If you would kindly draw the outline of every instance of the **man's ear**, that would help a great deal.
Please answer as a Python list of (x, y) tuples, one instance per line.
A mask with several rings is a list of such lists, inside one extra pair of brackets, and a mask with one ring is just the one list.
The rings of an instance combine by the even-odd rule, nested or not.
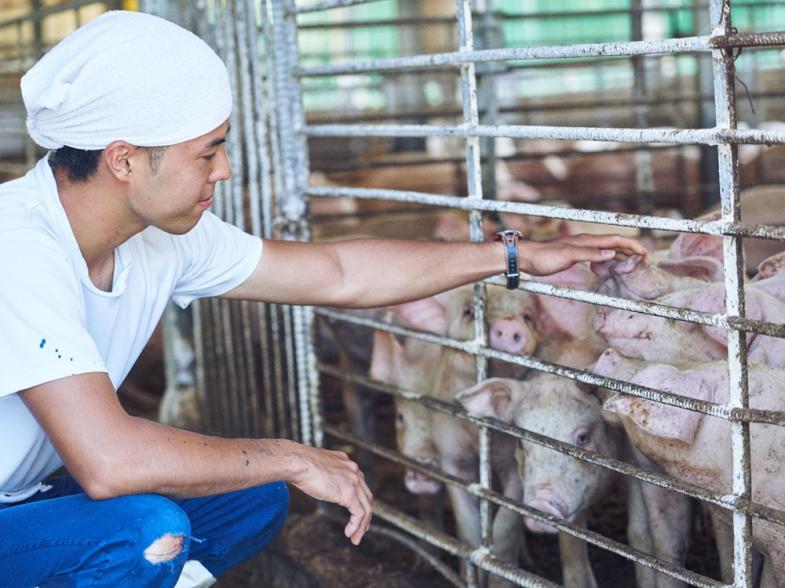
[(456, 400), (470, 413), (476, 416), (495, 418), (507, 423), (511, 423), (514, 415), (514, 409), (517, 404), (515, 397), (517, 388), (521, 384), (514, 380), (499, 378), (493, 378), (484, 381), (458, 394)]
[(135, 167), (139, 165), (140, 156), (146, 157), (142, 148), (132, 145), (124, 141), (114, 141), (105, 148), (102, 153), (102, 159), (107, 166), (110, 172), (118, 181), (127, 182), (130, 178)]

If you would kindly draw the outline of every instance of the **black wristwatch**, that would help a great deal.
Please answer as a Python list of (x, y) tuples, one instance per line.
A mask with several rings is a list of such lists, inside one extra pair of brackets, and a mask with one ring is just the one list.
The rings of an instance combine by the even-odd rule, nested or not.
[(505, 276), (507, 281), (506, 284), (507, 289), (518, 289), (520, 275), (518, 265), (518, 240), (522, 235), (521, 231), (513, 230), (505, 230), (495, 234), (495, 240), (501, 241), (505, 248), (506, 268)]

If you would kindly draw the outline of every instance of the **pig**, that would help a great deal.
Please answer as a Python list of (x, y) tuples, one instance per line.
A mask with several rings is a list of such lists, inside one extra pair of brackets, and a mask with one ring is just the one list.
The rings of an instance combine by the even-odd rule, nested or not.
[(724, 279), (721, 238), (708, 235), (681, 234), (674, 242), (668, 250), (666, 258), (656, 262), (651, 259), (633, 255), (623, 260), (613, 260), (591, 264), (592, 269), (602, 281), (598, 289), (599, 293), (634, 300), (653, 300), (676, 291), (704, 285), (708, 282), (718, 282)]
[[(605, 422), (600, 399), (587, 387), (575, 381), (547, 373), (536, 373), (522, 381), (497, 378), (489, 379), (459, 394), (458, 399), (468, 411), (479, 416), (491, 417), (607, 457), (633, 459), (634, 453), (620, 429)], [(615, 473), (530, 442), (521, 440), (517, 452), (518, 465), (523, 487), (523, 501), (526, 505), (579, 526), (586, 526), (586, 510), (608, 491), (611, 484), (621, 482)], [(628, 500), (629, 544), (643, 551), (676, 563), (683, 563), (685, 552), (682, 529), (663, 529), (663, 521), (649, 521), (646, 511), (661, 513), (650, 508), (653, 503), (637, 480), (625, 479)], [(568, 588), (597, 586), (588, 558), (586, 544), (566, 534), (560, 534), (563, 584)], [(583, 368), (594, 363), (598, 355), (584, 341), (554, 339), (542, 352), (546, 359), (570, 367)], [(658, 588), (684, 586), (682, 582), (637, 565), (636, 575), (639, 586)], [(526, 525), (531, 532), (556, 533), (556, 528), (526, 517)], [(677, 515), (685, 515), (682, 502), (671, 507)]]
[[(594, 320), (595, 329), (614, 348), (629, 357), (677, 365), (686, 362), (698, 362), (725, 359), (727, 355), (727, 333), (719, 328), (640, 314), (624, 310), (603, 308), (598, 310)], [(781, 324), (785, 321), (785, 304), (767, 292), (779, 290), (783, 275), (780, 271), (773, 276), (751, 283), (745, 289), (745, 310), (747, 318)], [(711, 313), (721, 313), (725, 311), (724, 284), (709, 284), (704, 286), (678, 291), (655, 299), (658, 304)], [(774, 367), (785, 368), (785, 340), (777, 338), (747, 333), (748, 359)]]
[[(474, 425), (439, 412), (415, 409), (403, 403), (396, 403), (399, 450), (421, 461), (431, 458), (429, 452), (434, 448), (440, 468), (447, 473), (467, 480), (476, 481), (478, 474), (478, 431)], [(539, 341), (539, 336), (534, 328), (538, 307), (536, 299), (526, 292), (490, 288), (487, 295), (486, 316), (488, 321), (489, 345), (512, 354), (532, 354)], [(476, 381), (474, 361), (468, 354), (441, 347), (436, 369), (431, 368), (431, 358), (407, 342), (403, 346), (388, 338), (387, 343), (404, 363), (404, 369), (397, 368), (399, 381), (419, 372), (421, 381), (412, 383), (412, 390), (419, 391), (430, 385), (430, 396), (453, 403), (455, 394)], [(473, 287), (467, 286), (431, 298), (400, 305), (394, 309), (399, 318), (414, 328), (459, 339), (474, 339)], [(493, 533), (495, 554), (504, 561), (517, 563), (519, 550), (523, 548), (523, 527), (520, 517), (502, 507), (494, 518)], [(478, 501), (473, 496), (448, 485), (447, 490), (452, 506), (459, 537), (471, 545), (479, 546), (481, 540)], [(520, 481), (514, 468), (514, 445), (502, 436), (493, 435), (493, 468), (506, 497), (520, 496)], [(437, 489), (407, 473), (407, 488), (419, 492)], [(491, 362), (491, 369), (511, 375), (517, 371), (501, 362)], [(380, 363), (373, 373), (384, 376), (385, 367)], [(493, 578), (490, 585), (508, 585), (505, 581)], [(430, 367), (422, 366), (423, 359)]]
[[(371, 378), (409, 391), (427, 394), (433, 387), (433, 381), (442, 353), (440, 346), (408, 337), (402, 344), (391, 332), (374, 331), (372, 359), (369, 374)], [(404, 398), (394, 397), (396, 417), (396, 443), (402, 454), (430, 467), (438, 467), (438, 457), (429, 426), (429, 409), (418, 403)], [(435, 494), (442, 489), (442, 483), (416, 470), (406, 469), (404, 481), (407, 490), (415, 494)]]
[[(726, 420), (627, 395), (615, 394), (606, 401), (604, 408), (619, 415), (630, 438), (637, 448), (664, 468), (669, 475), (721, 494), (729, 494), (732, 490), (732, 469), (730, 445), (730, 423)], [(729, 401), (729, 383), (725, 362), (696, 363), (680, 367), (659, 363), (649, 363), (627, 358), (610, 348), (598, 360), (591, 370), (600, 375), (627, 380), (635, 384), (661, 389), (687, 397), (721, 404)], [(785, 428), (774, 425), (751, 423), (750, 428), (752, 483), (752, 498), (755, 503), (785, 511)], [(785, 533), (780, 525), (754, 518), (753, 525), (753, 543), (764, 558), (763, 577), (781, 588), (785, 585)], [(748, 367), (750, 408), (785, 411), (785, 373), (764, 365), (752, 363)], [(720, 536), (727, 534), (731, 515), (725, 510), (709, 504), (715, 526), (720, 527)], [(730, 582), (728, 560), (724, 558), (723, 567), (724, 579)]]

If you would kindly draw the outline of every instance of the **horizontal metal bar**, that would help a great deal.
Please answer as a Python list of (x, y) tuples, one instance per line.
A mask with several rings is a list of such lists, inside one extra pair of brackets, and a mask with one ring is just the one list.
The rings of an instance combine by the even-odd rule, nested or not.
[(543, 361), (535, 357), (507, 353), (479, 345), (474, 341), (464, 341), (415, 330), (372, 319), (357, 316), (329, 309), (316, 308), (315, 313), (330, 319), (342, 321), (424, 341), (475, 355), (480, 355), (563, 377), (668, 405), (728, 420), (754, 422), (785, 425), (785, 412), (730, 408), (725, 405), (685, 397), (680, 395), (593, 374), (589, 372)]
[(581, 140), (609, 142), (695, 144), (717, 145), (724, 144), (785, 144), (785, 131), (779, 130), (711, 128), (699, 129), (659, 128), (653, 129), (582, 127), (503, 125), (481, 125), (462, 124), (455, 126), (417, 125), (306, 125), (300, 131), (303, 135), (317, 137), (419, 137), (442, 136), (465, 137), (503, 137), (533, 139)]
[[(478, 426), (484, 426), (521, 440), (526, 440), (618, 473), (680, 493), (718, 506), (728, 510), (736, 510), (785, 527), (785, 512), (736, 497), (731, 494), (718, 494), (696, 485), (685, 482), (671, 476), (646, 471), (620, 460), (602, 456), (594, 452), (582, 450), (562, 442), (494, 419), (473, 416), (453, 403), (448, 403), (426, 395), (388, 385), (354, 373), (350, 373), (325, 364), (320, 364), (316, 367), (322, 372), (343, 380), (351, 381), (371, 389), (417, 402), (428, 408), (472, 423)], [(417, 462), (412, 462), (400, 455), (396, 460), (406, 459), (405, 464), (444, 482), (455, 485), (465, 483), (458, 479), (438, 470), (434, 470)]]
[[(528, 19), (553, 19), (563, 17), (580, 17), (626, 15), (657, 13), (684, 12), (691, 12), (696, 9), (708, 9), (708, 3), (696, 4), (686, 6), (647, 6), (623, 8), (601, 9), (590, 11), (557, 11), (521, 13), (515, 13), (502, 11), (497, 13), (503, 21)], [(733, 9), (753, 9), (772, 6), (782, 6), (781, 2), (767, 1), (751, 3), (734, 2)]]
[[(514, 13), (502, 11), (495, 11), (495, 15), (498, 19), (501, 26), (509, 21), (528, 20), (555, 20), (563, 18), (604, 18), (610, 16), (625, 16), (638, 13), (648, 14), (677, 12), (682, 11), (692, 11), (694, 7), (676, 6), (654, 6), (652, 7), (635, 7), (615, 9), (586, 10), (582, 11), (552, 11), (532, 13)], [(298, 26), (298, 30), (343, 30), (351, 28), (369, 28), (399, 26), (419, 26), (426, 27), (434, 25), (456, 25), (456, 19), (452, 15), (441, 17), (425, 17), (413, 18), (348, 20), (324, 23), (302, 24)], [(761, 2), (746, 7), (753, 9), (765, 6), (782, 6), (781, 2)], [(734, 4), (734, 8), (745, 8), (744, 4)]]
[(676, 39), (625, 42), (528, 47), (449, 52), (382, 59), (357, 61), (345, 64), (294, 68), (292, 74), (297, 77), (324, 76), (413, 69), (453, 67), (467, 64), (519, 60), (602, 57), (622, 57), (635, 55), (692, 53), (710, 51), (712, 47), (712, 38), (708, 36), (696, 36)]
[(415, 18), (349, 20), (338, 22), (331, 22), (307, 24), (298, 25), (298, 31), (311, 30), (342, 30), (358, 28), (394, 27), (405, 26), (429, 26), (442, 24), (447, 25), (455, 25), (456, 21), (454, 17), (427, 17), (424, 16)]
[[(776, 324), (733, 316), (727, 317), (722, 314), (711, 314), (678, 307), (674, 307), (653, 302), (629, 300), (581, 290), (558, 286), (530, 280), (521, 281), (520, 289), (540, 294), (545, 294), (578, 301), (671, 319), (728, 329), (742, 330), (775, 337), (785, 338), (785, 325)], [(505, 283), (501, 278), (495, 277), (485, 281), (504, 287)]]
[(377, 199), (397, 202), (412, 203), (463, 210), (475, 210), (510, 213), (611, 225), (715, 235), (733, 235), (766, 239), (785, 240), (785, 227), (764, 225), (747, 225), (719, 220), (705, 221), (686, 219), (679, 219), (571, 208), (530, 203), (490, 200), (478, 200), (455, 196), (446, 196), (420, 192), (377, 189), (342, 187), (338, 188), (310, 186), (303, 191), (307, 196), (330, 198), (350, 197), (360, 199)]
[(774, 31), (776, 32), (752, 33), (743, 33), (731, 35), (726, 37), (722, 36), (712, 37), (712, 47), (723, 48), (765, 47), (772, 47), (785, 46), (785, 31)]
[[(613, 98), (573, 100), (560, 100), (559, 102), (500, 107), (496, 112), (501, 115), (520, 114), (534, 112), (550, 112), (568, 110), (572, 111), (594, 109), (599, 107), (610, 108), (626, 108), (632, 106), (662, 104), (664, 99), (658, 95), (634, 100), (630, 98), (619, 99)], [(334, 112), (325, 113), (319, 112), (312, 113), (309, 122), (316, 125), (325, 120), (331, 123), (356, 123), (374, 121), (414, 120), (425, 121), (436, 118), (451, 119), (461, 115), (461, 111), (456, 109), (433, 108), (415, 112), (379, 113), (351, 113), (339, 115)], [(713, 94), (688, 94), (669, 95), (667, 99), (668, 104), (713, 100)], [(785, 98), (785, 90), (780, 91), (751, 91), (745, 94), (752, 98)], [(509, 156), (499, 159), (516, 159), (522, 157), (543, 157), (550, 154), (528, 153)], [(593, 64), (578, 63), (564, 64), (569, 67), (593, 67)], [(571, 153), (570, 149), (552, 154), (561, 156)], [(324, 91), (322, 86), (312, 86), (311, 91)], [(350, 92), (356, 85), (346, 88), (335, 89)], [(481, 108), (478, 112), (481, 117), (486, 112)], [(592, 155), (601, 154), (607, 152), (592, 152)], [(585, 155), (586, 152), (573, 151)], [(374, 87), (382, 87), (381, 83)], [(308, 85), (303, 90), (309, 90)]]
[(460, 479), (423, 466), (417, 462), (379, 445), (367, 442), (330, 425), (325, 425), (325, 432), (341, 440), (352, 443), (385, 458), (420, 471), (445, 483), (461, 488), (469, 493), (511, 510), (521, 515), (543, 522), (584, 541), (628, 559), (642, 564), (694, 585), (716, 588), (726, 586), (722, 583), (711, 579), (666, 561), (661, 560), (624, 544), (607, 538), (600, 534), (577, 526), (551, 515), (527, 506), (520, 502), (509, 499), (494, 491), (486, 489), (476, 483), (468, 483)]
[(287, 8), (286, 13), (288, 15), (293, 14), (300, 14), (312, 12), (323, 11), (338, 8), (343, 8), (367, 4), (380, 1), (381, 0), (325, 0), (327, 1), (320, 2), (297, 6), (295, 6), (293, 10)]

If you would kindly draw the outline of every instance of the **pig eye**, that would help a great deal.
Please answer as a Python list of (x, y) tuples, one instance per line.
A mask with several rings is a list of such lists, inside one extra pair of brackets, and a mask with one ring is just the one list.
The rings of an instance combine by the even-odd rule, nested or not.
[(464, 305), (462, 316), (464, 319), (468, 319), (473, 318), (474, 314), (474, 309), (473, 305), (466, 305), (465, 307)]
[(397, 413), (395, 423), (397, 428), (403, 428), (405, 425), (405, 421), (403, 416), (401, 413)]
[(575, 444), (578, 448), (582, 449), (586, 449), (590, 445), (591, 439), (591, 431), (583, 429), (577, 432), (575, 436)]
[(531, 314), (527, 313), (524, 313), (523, 316), (524, 321), (528, 323), (532, 323), (535, 321), (534, 320)]

